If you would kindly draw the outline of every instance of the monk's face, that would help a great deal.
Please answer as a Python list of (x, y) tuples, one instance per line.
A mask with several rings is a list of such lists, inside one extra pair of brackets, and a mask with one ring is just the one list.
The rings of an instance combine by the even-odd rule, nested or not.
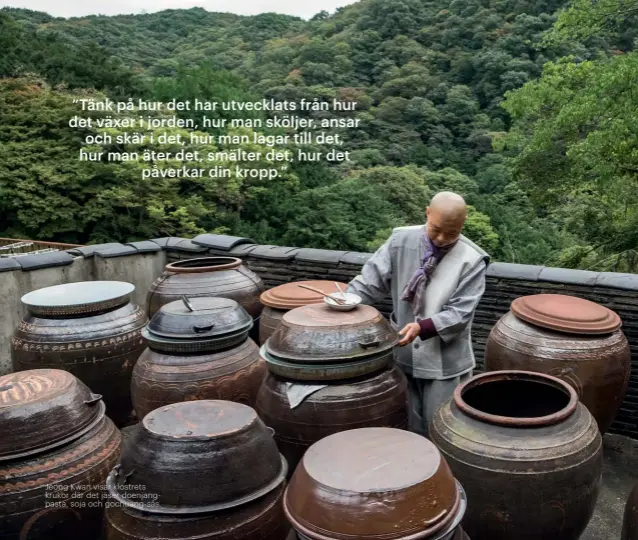
[(443, 212), (438, 209), (428, 207), (426, 211), (427, 219), (427, 233), (433, 244), (439, 247), (444, 247), (457, 241), (462, 231), (465, 219), (465, 215), (457, 213)]

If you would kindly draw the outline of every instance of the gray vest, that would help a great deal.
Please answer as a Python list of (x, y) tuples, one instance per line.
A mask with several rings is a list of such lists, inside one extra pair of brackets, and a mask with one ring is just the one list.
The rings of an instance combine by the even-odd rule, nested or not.
[[(425, 232), (425, 225), (395, 228), (389, 249), (392, 261), (391, 289), (393, 304), (392, 324), (398, 331), (417, 318), (424, 319), (438, 313), (454, 294), (462, 277), (479, 264), (484, 264), (488, 257), (484, 251), (462, 235), (457, 243), (443, 258), (434, 271), (425, 292), (425, 300), (421, 312), (414, 316), (410, 303), (400, 299), (404, 288), (421, 262), (424, 254), (422, 237)], [(456, 339), (446, 342), (437, 336), (424, 341), (417, 338), (409, 345), (395, 348), (395, 359), (405, 372), (417, 378), (430, 379), (448, 379), (468, 372), (476, 367), (471, 338), (471, 325), (472, 313), (470, 321)]]

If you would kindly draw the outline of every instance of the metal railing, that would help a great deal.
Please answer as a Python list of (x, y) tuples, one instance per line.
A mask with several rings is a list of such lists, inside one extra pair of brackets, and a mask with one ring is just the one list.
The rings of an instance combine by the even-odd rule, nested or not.
[(51, 242), (24, 239), (4, 238), (0, 237), (0, 258), (13, 257), (51, 252), (75, 248), (76, 247), (82, 247), (82, 245)]

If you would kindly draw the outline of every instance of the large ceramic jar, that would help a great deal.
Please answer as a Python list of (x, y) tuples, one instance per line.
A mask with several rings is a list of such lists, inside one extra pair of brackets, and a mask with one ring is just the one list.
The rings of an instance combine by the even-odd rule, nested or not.
[(156, 279), (148, 291), (146, 305), (147, 313), (150, 319), (158, 311), (161, 306), (179, 299), (184, 295), (190, 298), (201, 297), (220, 297), (235, 300), (255, 319), (260, 315), (263, 307), (260, 302), (259, 298), (264, 289), (264, 284), (258, 275), (243, 265), (241, 259), (229, 257), (206, 257), (179, 261), (166, 265), (165, 269), (161, 276)]
[(329, 435), (346, 430), (371, 426), (407, 429), (407, 380), (398, 367), (394, 366), (366, 376), (334, 382), (309, 395), (297, 406), (291, 407), (288, 395), (291, 380), (270, 374), (266, 377), (259, 392), (256, 406), (260, 416), (274, 431), (278, 447), (289, 463), (291, 473), (307, 449), (315, 442)]
[(630, 493), (627, 500), (624, 511), (622, 531), (621, 540), (638, 540), (638, 484), (636, 484)]
[(94, 394), (78, 379), (64, 370), (37, 369), (14, 373), (0, 377), (0, 520), (0, 540), (52, 540), (78, 538), (86, 539), (98, 538), (101, 531), (104, 506), (103, 487), (109, 472), (119, 459), (122, 439), (119, 431), (105, 414), (105, 407), (99, 395)]
[(447, 463), (433, 444), (419, 435), (401, 430), (386, 428), (365, 428), (341, 432), (324, 438), (310, 447), (295, 471), (284, 497), (284, 512), (301, 540), (376, 540), (382, 538), (386, 540), (448, 540), (464, 538), (460, 523), (466, 510), (467, 502), (462, 485), (455, 479)]
[(280, 508), (287, 469), (286, 461), (279, 453), (270, 431), (251, 407), (236, 403), (216, 400), (200, 400), (174, 404), (152, 411), (138, 424), (124, 450), (120, 464), (110, 473), (107, 482), (108, 492), (115, 504), (107, 510), (107, 540), (149, 538), (237, 540), (284, 540), (289, 528)]
[(581, 298), (551, 294), (541, 294), (517, 298), (512, 302), (510, 311), (499, 320), (490, 333), (485, 352), (485, 369), (489, 371), (506, 370), (524, 370), (545, 373), (558, 377), (572, 385), (577, 392), (581, 401), (591, 412), (603, 434), (609, 429), (626, 393), (631, 369), (629, 343), (620, 328), (621, 320), (617, 314), (605, 307)]
[(592, 515), (597, 498), (602, 475), (602, 439), (594, 419), (585, 406), (580, 402), (574, 389), (562, 380), (543, 374), (518, 371), (501, 371), (481, 374), (458, 386), (453, 396), (435, 414), (430, 435), (467, 493), (469, 504), (463, 525), (470, 537), (477, 539), (508, 540), (577, 540), (585, 529)]
[[(284, 314), (288, 311), (305, 305), (316, 304), (323, 302), (324, 297), (318, 293), (300, 286), (300, 285), (309, 286), (329, 294), (340, 292), (335, 281), (313, 280), (288, 283), (269, 289), (261, 294), (260, 300), (264, 307), (260, 318), (259, 335), (259, 341), (260, 345), (265, 343), (278, 327)], [(348, 285), (344, 283), (339, 283), (340, 291), (345, 291)]]
[(149, 322), (142, 309), (129, 300), (135, 288), (133, 284), (105, 280), (64, 284), (36, 290), (23, 296), (22, 301), (29, 311), (19, 324), (11, 339), (11, 357), (14, 371), (43, 368), (63, 369), (75, 375), (94, 392), (102, 395), (108, 415), (119, 428), (129, 422), (133, 411), (130, 390), (133, 367), (146, 345), (140, 331)]
[(284, 314), (278, 328), (261, 348), (261, 353), (271, 374), (264, 380), (258, 395), (256, 407), (259, 414), (275, 431), (275, 438), (292, 471), (307, 448), (322, 438), (340, 431), (371, 426), (401, 428), (407, 427), (407, 381), (405, 376), (393, 363), (393, 347), (398, 343), (398, 336), (384, 317), (374, 307), (362, 305), (351, 311), (345, 312), (334, 311), (325, 304), (314, 304), (293, 309)]
[(258, 346), (247, 336), (254, 322), (249, 314), (235, 301), (223, 298), (195, 298), (189, 299), (185, 298), (162, 306), (142, 332), (148, 344), (135, 366), (132, 381), (132, 398), (137, 417), (141, 419), (152, 410), (174, 403), (193, 400), (212, 399), (240, 402), (254, 407), (257, 392), (267, 371), (265, 363), (260, 357)]

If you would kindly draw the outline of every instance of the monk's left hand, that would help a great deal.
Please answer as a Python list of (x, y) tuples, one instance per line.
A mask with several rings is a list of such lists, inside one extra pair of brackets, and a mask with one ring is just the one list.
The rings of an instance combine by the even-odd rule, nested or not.
[(421, 329), (419, 323), (408, 323), (399, 333), (400, 336), (403, 336), (399, 343), (400, 346), (404, 346), (410, 343), (420, 335)]

